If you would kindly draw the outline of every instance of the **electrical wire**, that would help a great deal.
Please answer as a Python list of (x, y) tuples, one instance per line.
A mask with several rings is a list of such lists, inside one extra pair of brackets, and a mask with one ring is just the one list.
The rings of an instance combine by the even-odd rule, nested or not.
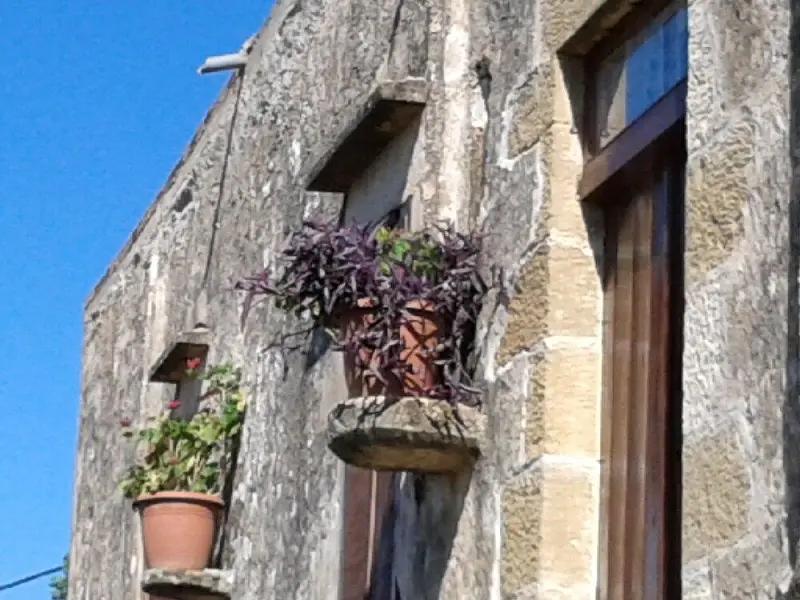
[(0, 592), (25, 584), (45, 576), (54, 574), (62, 571), (62, 567), (60, 566), (55, 568), (50, 569), (30, 575), (6, 584), (0, 585)]

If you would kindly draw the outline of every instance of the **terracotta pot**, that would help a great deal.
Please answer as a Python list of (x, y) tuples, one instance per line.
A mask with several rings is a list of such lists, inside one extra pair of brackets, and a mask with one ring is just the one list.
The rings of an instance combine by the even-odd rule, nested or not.
[[(373, 357), (373, 350), (366, 348), (344, 352), (345, 374), (350, 397), (357, 397), (374, 395), (421, 396), (424, 390), (440, 382), (439, 369), (431, 363), (437, 358), (433, 355), (423, 356), (423, 352), (437, 347), (446, 328), (441, 318), (434, 310), (434, 306), (431, 302), (414, 301), (406, 305), (406, 309), (411, 313), (408, 324), (401, 326), (399, 333), (403, 343), (401, 358), (410, 366), (410, 370), (403, 379), (390, 373), (381, 373), (388, 383), (384, 383), (368, 370), (357, 368), (357, 355), (365, 363), (377, 366), (378, 357)], [(342, 335), (346, 337), (354, 331), (365, 327), (374, 321), (374, 311), (369, 300), (361, 300), (357, 309), (353, 309), (342, 314), (338, 320)]]
[(221, 498), (209, 494), (174, 491), (141, 496), (134, 501), (134, 508), (139, 511), (141, 517), (145, 563), (148, 568), (161, 568), (171, 570), (200, 570), (209, 566), (224, 504)]

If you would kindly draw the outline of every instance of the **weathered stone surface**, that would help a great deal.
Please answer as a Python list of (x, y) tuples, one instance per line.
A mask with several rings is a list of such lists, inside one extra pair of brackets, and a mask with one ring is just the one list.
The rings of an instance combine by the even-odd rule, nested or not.
[[(243, 320), (241, 299), (230, 290), (235, 280), (273, 262), (284, 233), (305, 218), (339, 218), (345, 202), (342, 194), (308, 192), (310, 179), (377, 96), (425, 89), (411, 100), (423, 103), (402, 188), (411, 196), (415, 226), (444, 218), (488, 232), (483, 265), (496, 268), (503, 285), (493, 290), (478, 329), (478, 384), (485, 390), (486, 450), (471, 472), (403, 478), (397, 495), (392, 568), (395, 588), (403, 599), (594, 598), (599, 556), (595, 529), (600, 517), (596, 472), (600, 418), (603, 234), (601, 217), (576, 199), (582, 164), (582, 61), (562, 53), (582, 54), (636, 3), (628, 0), (450, 0), (375, 2), (360, 0), (281, 0), (253, 46), (244, 72), (232, 78), (163, 189), (86, 305), (83, 380), (70, 585), (70, 600), (126, 600), (139, 595), (143, 569), (137, 520), (115, 489), (135, 450), (121, 443), (117, 423), (122, 415), (141, 421), (160, 410), (175, 391), (170, 384), (147, 382), (149, 368), (180, 333), (204, 322), (209, 328), (209, 362), (229, 360), (242, 365), (251, 401), (219, 561), (236, 575), (237, 599), (330, 599), (339, 582), (342, 464), (328, 449), (323, 399), (336, 401), (336, 359), (314, 335), (302, 351), (279, 352), (271, 345), (279, 335), (305, 327), (263, 302)], [(700, 600), (779, 597), (800, 536), (800, 411), (797, 407), (798, 357), (798, 117), (796, 57), (797, 2), (695, 0), (688, 5), (690, 30), (687, 133), (686, 278), (683, 348), (684, 530), (684, 597)]]
[(209, 569), (201, 571), (172, 571), (160, 569), (149, 569), (144, 572), (142, 580), (142, 590), (150, 595), (181, 600), (225, 600), (233, 597), (233, 576), (232, 572)]
[(791, 568), (786, 560), (779, 530), (765, 532), (761, 535), (744, 539), (738, 544), (724, 553), (718, 554), (710, 560), (710, 572), (715, 598), (733, 599), (744, 598), (758, 600), (772, 600), (776, 598), (785, 598), (792, 576)]
[(595, 591), (592, 574), (597, 536), (594, 506), (598, 498), (599, 465), (588, 462), (557, 463), (544, 459), (527, 472), (512, 480), (505, 486), (503, 496), (503, 535), (504, 551), (502, 560), (504, 597), (516, 599), (543, 597), (560, 599), (587, 597)]
[(424, 473), (456, 472), (472, 468), (486, 442), (486, 417), (475, 407), (459, 406), (456, 413), (452, 406), (443, 402), (426, 398), (374, 396), (351, 399), (338, 403), (330, 412), (327, 431), (329, 447), (344, 461), (359, 467), (376, 470), (409, 471)]
[(735, 124), (726, 130), (716, 143), (708, 145), (703, 152), (687, 165), (687, 196), (693, 200), (688, 204), (687, 235), (687, 272), (690, 277), (701, 278), (731, 256), (739, 246), (744, 235), (744, 221), (751, 188), (750, 183), (754, 177), (754, 164), (756, 149), (754, 142), (754, 122), (744, 121)]
[[(693, 574), (683, 587), (701, 599), (784, 598), (788, 567), (794, 559), (798, 536), (798, 479), (795, 457), (798, 445), (797, 382), (797, 203), (792, 154), (798, 139), (797, 123), (790, 121), (791, 89), (787, 61), (791, 52), (789, 26), (796, 18), (797, 4), (768, 1), (719, 3), (713, 0), (698, 0), (689, 7), (690, 61), (687, 119), (686, 276), (683, 369), (683, 523), (685, 572)], [(707, 577), (702, 575), (701, 563), (707, 565)]]
[(751, 503), (751, 486), (744, 454), (738, 446), (733, 432), (724, 430), (712, 437), (687, 444), (684, 449), (684, 463), (686, 474), (684, 481), (684, 496), (686, 500), (684, 512), (684, 536), (683, 557), (687, 562), (706, 555), (713, 550), (728, 547), (734, 544), (746, 534), (749, 528), (749, 507)]

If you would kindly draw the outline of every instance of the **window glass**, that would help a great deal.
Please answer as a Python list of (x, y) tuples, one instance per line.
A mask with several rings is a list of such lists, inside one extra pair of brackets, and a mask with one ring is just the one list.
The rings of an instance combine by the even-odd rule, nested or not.
[(598, 148), (603, 148), (687, 76), (688, 68), (688, 14), (685, 8), (670, 7), (647, 28), (618, 49), (601, 64), (597, 74), (595, 91), (596, 123), (595, 137)]

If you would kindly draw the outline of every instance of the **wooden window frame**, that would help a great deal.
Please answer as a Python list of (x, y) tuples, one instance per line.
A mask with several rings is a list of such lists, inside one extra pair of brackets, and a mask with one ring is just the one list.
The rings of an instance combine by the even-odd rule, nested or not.
[[(627, 182), (640, 180), (642, 171), (661, 163), (660, 157), (673, 156), (673, 163), (686, 164), (686, 106), (687, 80), (686, 76), (602, 148), (597, 137), (595, 105), (600, 67), (620, 46), (646, 28), (665, 10), (674, 5), (680, 10), (686, 9), (686, 1), (656, 0), (639, 5), (610, 31), (583, 60), (585, 85), (583, 117), (584, 145), (584, 166), (578, 187), (580, 201), (603, 208), (616, 204), (615, 190), (625, 189)], [(665, 345), (667, 370), (661, 383), (669, 390), (665, 409), (666, 429), (660, 440), (648, 441), (647, 452), (657, 452), (667, 466), (655, 485), (662, 495), (664, 534), (660, 548), (662, 569), (658, 589), (647, 596), (666, 600), (680, 597), (681, 589), (681, 417), (683, 306), (683, 202), (669, 213), (669, 235), (673, 237), (668, 270), (677, 287), (669, 295), (663, 316), (655, 317), (668, 319), (669, 338)], [(609, 571), (608, 541), (610, 512), (607, 502), (608, 484), (606, 468), (602, 478), (599, 561), (599, 600), (618, 600), (608, 596), (611, 579), (619, 575)], [(604, 460), (608, 456), (611, 425), (611, 399), (606, 397), (604, 384), (602, 427)], [(610, 351), (604, 338), (604, 373), (608, 368)], [(683, 170), (679, 182), (676, 175), (670, 178), (667, 186), (683, 185)], [(654, 485), (651, 476), (647, 485)]]
[(645, 152), (660, 150), (663, 144), (669, 147), (674, 145), (677, 138), (685, 137), (685, 123), (687, 82), (686, 77), (680, 81), (643, 114), (629, 125), (602, 149), (596, 137), (596, 111), (593, 110), (598, 85), (597, 76), (604, 62), (628, 40), (644, 30), (664, 11), (671, 7), (686, 8), (686, 0), (655, 0), (641, 3), (613, 27), (592, 49), (583, 59), (584, 75), (583, 147), (585, 163), (577, 193), (582, 201), (594, 202), (597, 191), (626, 168)]
[(603, 194), (595, 194), (615, 176), (624, 175), (626, 169), (650, 152), (667, 151), (674, 148), (676, 140), (685, 139), (685, 125), (687, 82), (685, 78), (607, 145), (586, 161), (579, 186), (579, 195), (582, 200), (591, 202), (594, 198)]

